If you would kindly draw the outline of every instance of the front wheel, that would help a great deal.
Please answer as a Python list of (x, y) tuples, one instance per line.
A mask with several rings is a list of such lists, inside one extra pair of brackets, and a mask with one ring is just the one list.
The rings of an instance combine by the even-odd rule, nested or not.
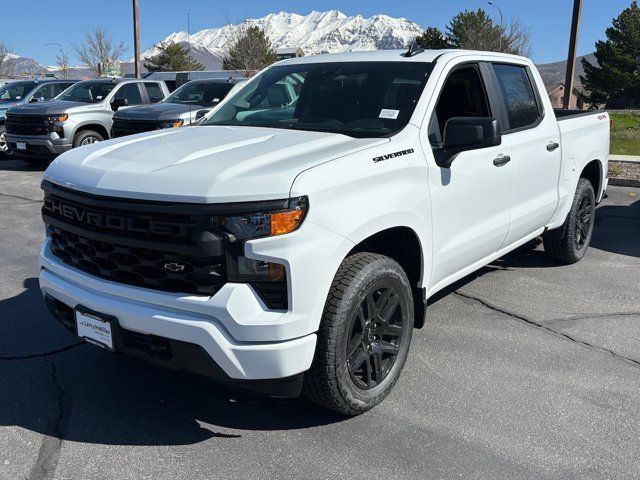
[(94, 131), (89, 130), (85, 130), (76, 134), (73, 143), (73, 148), (88, 145), (99, 142), (105, 139), (98, 133)]
[(543, 235), (543, 243), (545, 251), (553, 258), (561, 263), (572, 264), (582, 259), (586, 253), (592, 236), (595, 219), (595, 195), (591, 182), (580, 177), (574, 197), (572, 207), (563, 225), (558, 229), (549, 231)]
[(308, 399), (326, 408), (348, 415), (358, 415), (370, 409), (384, 400), (398, 379), (408, 354), (414, 319), (412, 290), (405, 272), (397, 262), (385, 256), (369, 253), (356, 253), (346, 258), (341, 265), (330, 288), (319, 331), (315, 355), (311, 368), (305, 375), (303, 392)]
[(9, 150), (5, 135), (6, 131), (6, 127), (4, 125), (0, 125), (0, 159), (7, 159), (12, 157), (12, 152)]

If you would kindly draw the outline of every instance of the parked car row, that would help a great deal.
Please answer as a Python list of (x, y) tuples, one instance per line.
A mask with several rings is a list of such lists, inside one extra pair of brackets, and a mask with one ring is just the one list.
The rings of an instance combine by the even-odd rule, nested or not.
[(6, 157), (17, 154), (27, 162), (39, 162), (49, 160), (70, 149), (116, 137), (166, 128), (173, 128), (191, 124), (220, 102), (239, 81), (213, 79), (190, 82), (182, 86), (170, 95), (165, 82), (157, 80), (133, 79), (99, 79), (78, 82), (70, 80), (21, 81), (12, 83), (0, 88), (0, 156)]

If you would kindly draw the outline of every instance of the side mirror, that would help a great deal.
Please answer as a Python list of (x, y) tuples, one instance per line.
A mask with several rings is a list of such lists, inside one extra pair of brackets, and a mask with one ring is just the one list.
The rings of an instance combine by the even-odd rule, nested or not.
[(443, 144), (438, 161), (438, 165), (444, 168), (449, 168), (451, 164), (457, 155), (464, 151), (472, 150), (497, 146), (501, 144), (501, 133), (500, 128), (496, 119), (488, 117), (453, 117), (447, 121), (444, 129)]
[(117, 111), (120, 107), (128, 106), (128, 99), (124, 98), (120, 98), (112, 100), (111, 105), (113, 111)]
[(199, 110), (196, 114), (195, 119), (196, 121), (199, 120), (205, 116), (209, 111), (210, 110)]
[(44, 101), (44, 98), (38, 97), (32, 97), (29, 101), (29, 103), (36, 103), (42, 101)]

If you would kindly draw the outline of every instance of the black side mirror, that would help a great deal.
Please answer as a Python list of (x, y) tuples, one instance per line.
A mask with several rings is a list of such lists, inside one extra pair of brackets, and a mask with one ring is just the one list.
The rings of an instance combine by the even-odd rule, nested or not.
[(112, 99), (111, 106), (113, 111), (117, 111), (120, 107), (128, 106), (128, 99), (124, 98), (118, 98), (113, 100)]
[(36, 103), (42, 101), (44, 101), (44, 98), (40, 97), (32, 97), (29, 101), (29, 103)]
[(209, 111), (210, 110), (199, 110), (196, 114), (195, 119), (196, 121), (199, 120), (205, 116)]
[(500, 128), (496, 119), (488, 117), (453, 117), (448, 120), (444, 128), (443, 143), (442, 147), (437, 159), (438, 165), (448, 169), (457, 155), (464, 151), (472, 150), (497, 146), (501, 144), (501, 133)]

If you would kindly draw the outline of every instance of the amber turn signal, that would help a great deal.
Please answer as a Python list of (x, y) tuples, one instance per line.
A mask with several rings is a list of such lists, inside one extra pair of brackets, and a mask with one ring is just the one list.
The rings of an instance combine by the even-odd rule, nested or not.
[(272, 236), (286, 234), (291, 232), (298, 228), (304, 216), (304, 210), (300, 208), (295, 209), (290, 211), (271, 213), (271, 230), (270, 235)]

